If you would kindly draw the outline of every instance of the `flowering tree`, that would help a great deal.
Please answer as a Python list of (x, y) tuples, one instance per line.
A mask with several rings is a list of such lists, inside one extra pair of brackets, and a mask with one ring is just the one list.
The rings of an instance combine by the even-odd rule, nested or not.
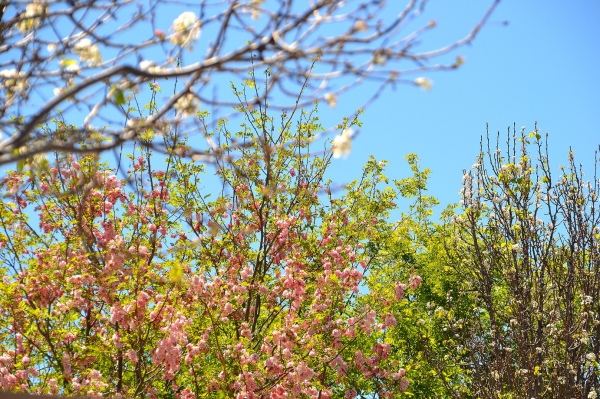
[[(419, 75), (432, 70), (453, 70), (463, 64), (464, 58), (449, 59), (445, 56), (473, 40), (500, 0), (490, 1), (490, 8), (464, 38), (436, 49), (419, 49), (423, 34), (436, 26), (435, 21), (420, 22), (427, 1), (410, 0), (405, 6), (392, 2), (358, 0), (350, 1), (319, 0), (315, 2), (246, 0), (187, 3), (183, 1), (86, 1), (16, 0), (1, 6), (0, 25), (0, 88), (2, 92), (0, 107), (0, 164), (29, 159), (37, 154), (54, 150), (86, 152), (118, 148), (121, 143), (136, 140), (148, 130), (170, 131), (176, 123), (181, 134), (200, 128), (198, 120), (187, 118), (200, 107), (220, 112), (219, 107), (235, 105), (233, 99), (220, 96), (219, 85), (255, 69), (269, 69), (274, 73), (264, 95), (277, 94), (279, 106), (289, 111), (296, 106), (296, 94), (307, 78), (306, 105), (317, 99), (324, 99), (333, 108), (339, 96), (366, 81), (374, 82), (373, 100), (385, 86), (406, 83), (429, 88), (432, 81)], [(156, 80), (161, 86), (166, 78), (185, 82), (166, 98), (163, 106), (149, 118), (143, 118), (126, 102), (131, 92), (156, 90)], [(47, 135), (42, 125), (65, 114), (73, 126), (62, 139)], [(163, 153), (168, 150), (160, 140), (144, 140), (143, 144)], [(214, 144), (209, 140), (206, 146), (196, 146), (191, 149), (196, 156), (214, 160), (203, 152)], [(260, 96), (249, 103), (253, 107), (261, 100)], [(310, 69), (315, 60), (319, 60), (316, 69)], [(123, 127), (124, 116), (130, 122)]]
[(600, 269), (598, 200), (600, 183), (596, 174), (589, 180), (585, 179), (581, 166), (576, 165), (573, 153), (569, 154), (568, 163), (558, 174), (552, 171), (542, 137), (537, 128), (529, 134), (509, 131), (506, 153), (499, 148), (483, 148), (473, 169), (464, 173), (460, 212), (445, 211), (443, 226), (430, 224), (426, 231), (430, 238), (423, 240), (425, 257), (416, 262), (414, 269), (428, 281), (415, 296), (417, 305), (401, 320), (412, 327), (402, 330), (408, 342), (402, 348), (416, 348), (420, 355), (404, 363), (413, 376), (418, 379), (414, 369), (437, 377), (438, 397), (459, 398), (470, 397), (498, 398), (596, 398), (600, 392), (600, 373), (598, 363), (600, 351)]
[[(353, 398), (359, 396), (396, 397), (408, 389), (407, 375), (393, 350), (390, 332), (397, 326), (405, 290), (415, 289), (422, 280), (416, 275), (408, 276), (410, 287), (395, 279), (383, 288), (363, 276), (385, 269), (377, 248), (396, 227), (387, 220), (398, 192), (385, 186), (384, 163), (370, 160), (361, 178), (337, 196), (323, 176), (334, 154), (327, 150), (316, 156), (311, 138), (322, 129), (317, 120), (316, 109), (269, 116), (263, 103), (249, 110), (245, 87), (235, 93), (243, 100), (238, 109), (246, 118), (240, 129), (232, 131), (223, 120), (211, 131), (204, 111), (198, 117), (205, 138), (220, 143), (225, 156), (236, 150), (240, 156), (215, 163), (220, 189), (212, 192), (202, 186), (208, 178), (204, 164), (185, 159), (190, 149), (187, 139), (176, 131), (166, 131), (160, 138), (167, 154), (162, 160), (141, 142), (114, 169), (103, 163), (95, 152), (57, 153), (42, 167), (7, 173), (0, 186), (5, 198), (0, 207), (0, 386), (1, 390), (98, 397), (197, 398)], [(56, 119), (52, 128), (44, 126), (44, 133), (50, 140), (63, 140), (78, 128)], [(159, 140), (149, 132), (141, 140)], [(82, 150), (88, 145), (84, 140), (78, 144)]]

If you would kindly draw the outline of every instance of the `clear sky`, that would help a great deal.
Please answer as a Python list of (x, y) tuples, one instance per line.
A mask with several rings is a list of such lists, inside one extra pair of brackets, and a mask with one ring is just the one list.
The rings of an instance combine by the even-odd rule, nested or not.
[[(433, 89), (428, 92), (407, 86), (399, 86), (395, 91), (387, 90), (376, 103), (367, 109), (362, 119), (364, 125), (354, 143), (352, 154), (347, 159), (334, 161), (331, 177), (337, 181), (352, 180), (358, 176), (369, 155), (390, 161), (388, 177), (400, 178), (411, 174), (402, 157), (411, 152), (418, 153), (421, 165), (432, 170), (429, 192), (446, 204), (458, 201), (463, 169), (470, 168), (479, 152), (479, 137), (485, 134), (486, 122), (494, 134), (498, 131), (505, 134), (509, 125), (526, 126), (530, 132), (537, 120), (541, 133), (550, 132), (550, 160), (554, 170), (561, 164), (565, 165), (569, 147), (573, 148), (577, 161), (583, 163), (588, 177), (592, 179), (594, 152), (600, 143), (600, 3), (594, 0), (570, 1), (506, 0), (501, 3), (489, 22), (471, 46), (460, 49), (458, 53), (466, 56), (466, 63), (458, 71), (442, 72), (426, 75), (435, 81)], [(462, 37), (484, 12), (489, 2), (461, 1), (432, 1), (428, 3), (428, 15), (436, 19), (438, 26), (424, 37), (423, 44), (429, 46), (447, 43), (449, 39)], [(354, 101), (348, 98), (339, 101), (339, 108), (362, 103), (361, 89), (353, 92)], [(324, 122), (328, 120), (325, 110), (321, 115)]]

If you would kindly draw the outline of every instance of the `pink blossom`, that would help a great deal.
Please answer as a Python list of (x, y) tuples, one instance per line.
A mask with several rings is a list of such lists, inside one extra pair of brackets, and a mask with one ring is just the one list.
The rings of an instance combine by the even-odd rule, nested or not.
[(321, 392), (320, 398), (323, 399), (331, 399), (332, 397), (332, 395), (331, 390), (327, 389), (326, 389), (322, 391)]
[(70, 358), (69, 354), (66, 351), (63, 355), (62, 360), (64, 373), (65, 377), (70, 377), (72, 372)]
[(123, 321), (127, 315), (127, 311), (121, 307), (120, 303), (116, 302), (111, 308), (111, 315), (110, 322), (114, 324), (119, 323)]
[(15, 336), (17, 345), (17, 353), (19, 353), (19, 354), (24, 352), (23, 339), (23, 337), (21, 333), (17, 333)]
[(394, 373), (391, 375), (394, 380), (398, 380), (403, 377), (404, 377), (405, 373), (405, 369), (401, 368), (398, 372)]
[(184, 390), (179, 393), (179, 399), (195, 399), (196, 397), (196, 395), (191, 391), (187, 388), (184, 389)]
[(12, 358), (10, 355), (6, 354), (0, 356), (0, 364), (1, 364), (8, 367), (9, 366), (12, 364)]
[(116, 334), (113, 334), (112, 339), (115, 345), (115, 347), (120, 348), (124, 347), (123, 346), (123, 344), (121, 341), (121, 337), (118, 333), (114, 333)]
[(300, 362), (296, 368), (296, 372), (299, 379), (301, 381), (307, 382), (311, 380), (315, 374), (315, 373), (304, 361)]
[(63, 339), (65, 343), (70, 344), (75, 341), (76, 335), (70, 332), (66, 334)]
[(393, 327), (397, 325), (397, 321), (394, 316), (394, 315), (390, 313), (385, 315), (385, 325), (388, 327)]
[(401, 391), (405, 391), (408, 387), (409, 383), (408, 379), (404, 378), (400, 379), (399, 388)]
[(138, 293), (138, 297), (136, 301), (138, 307), (141, 308), (145, 308), (150, 299), (150, 295), (148, 295), (145, 291), (141, 291)]
[(395, 290), (395, 294), (396, 298), (398, 301), (402, 300), (402, 299), (404, 295), (404, 291), (406, 287), (405, 285), (399, 282), (396, 282)]
[(48, 382), (48, 386), (49, 386), (52, 393), (52, 394), (56, 395), (58, 392), (58, 384), (56, 379), (50, 379)]
[(271, 389), (271, 392), (269, 398), (272, 399), (282, 399), (288, 397), (286, 390), (280, 385), (277, 385)]
[(417, 275), (412, 275), (409, 282), (410, 287), (414, 290), (415, 289), (421, 284), (422, 280), (422, 278), (421, 277)]
[(132, 362), (133, 364), (137, 364), (138, 362), (138, 357), (136, 351), (132, 349), (129, 349), (126, 353), (126, 358)]

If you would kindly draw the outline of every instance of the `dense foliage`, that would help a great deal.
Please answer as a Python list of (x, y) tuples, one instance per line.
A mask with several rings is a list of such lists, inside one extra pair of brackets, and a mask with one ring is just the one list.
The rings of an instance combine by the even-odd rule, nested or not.
[[(50, 159), (37, 159), (10, 173), (0, 182), (4, 198), (0, 210), (0, 341), (0, 387), (4, 390), (71, 395), (164, 398), (266, 398), (303, 397), (312, 398), (395, 397), (407, 390), (408, 379), (394, 349), (395, 330), (402, 317), (403, 291), (416, 288), (422, 280), (416, 275), (406, 275), (407, 286), (391, 275), (383, 287), (363, 276), (385, 272), (387, 265), (379, 258), (386, 239), (398, 227), (388, 220), (398, 192), (385, 184), (384, 163), (370, 160), (361, 177), (342, 192), (333, 191), (323, 175), (334, 154), (324, 147), (318, 156), (310, 138), (321, 130), (315, 110), (269, 116), (266, 102), (253, 107), (243, 100), (253, 83), (237, 92), (246, 122), (234, 132), (223, 119), (212, 132), (202, 111), (196, 115), (204, 128), (203, 135), (222, 154), (214, 168), (221, 188), (213, 190), (215, 180), (203, 165), (185, 158), (190, 146), (175, 132), (161, 136), (168, 155), (162, 159), (142, 144), (123, 154), (118, 168), (103, 163), (96, 154), (56, 154)], [(44, 133), (60, 141), (73, 127), (57, 119)], [(155, 132), (147, 130), (145, 140), (156, 140)], [(345, 121), (342, 131), (359, 121)]]

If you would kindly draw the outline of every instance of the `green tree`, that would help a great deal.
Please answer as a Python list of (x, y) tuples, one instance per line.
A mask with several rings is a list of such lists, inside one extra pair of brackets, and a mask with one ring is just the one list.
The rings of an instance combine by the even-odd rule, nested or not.
[(403, 212), (378, 250), (378, 255), (373, 262), (377, 265), (367, 279), (371, 290), (380, 290), (386, 287), (407, 288), (403, 285), (394, 283), (400, 281), (416, 282), (423, 278), (423, 283), (417, 292), (410, 292), (395, 310), (403, 316), (398, 319), (398, 326), (387, 333), (393, 344), (394, 359), (404, 365), (411, 378), (410, 392), (417, 398), (441, 398), (448, 397), (448, 390), (452, 388), (458, 393), (458, 397), (466, 397), (469, 391), (465, 383), (465, 372), (447, 357), (449, 332), (438, 325), (435, 319), (441, 315), (435, 311), (438, 306), (447, 304), (449, 299), (448, 293), (456, 289), (458, 285), (457, 279), (448, 274), (445, 247), (448, 242), (448, 231), (445, 226), (432, 222), (434, 207), (438, 205), (438, 200), (427, 194), (427, 181), (431, 171), (427, 169), (422, 169), (415, 154), (408, 154), (406, 158), (413, 173), (412, 177), (395, 181), (396, 191), (406, 200), (412, 200), (407, 212)]

